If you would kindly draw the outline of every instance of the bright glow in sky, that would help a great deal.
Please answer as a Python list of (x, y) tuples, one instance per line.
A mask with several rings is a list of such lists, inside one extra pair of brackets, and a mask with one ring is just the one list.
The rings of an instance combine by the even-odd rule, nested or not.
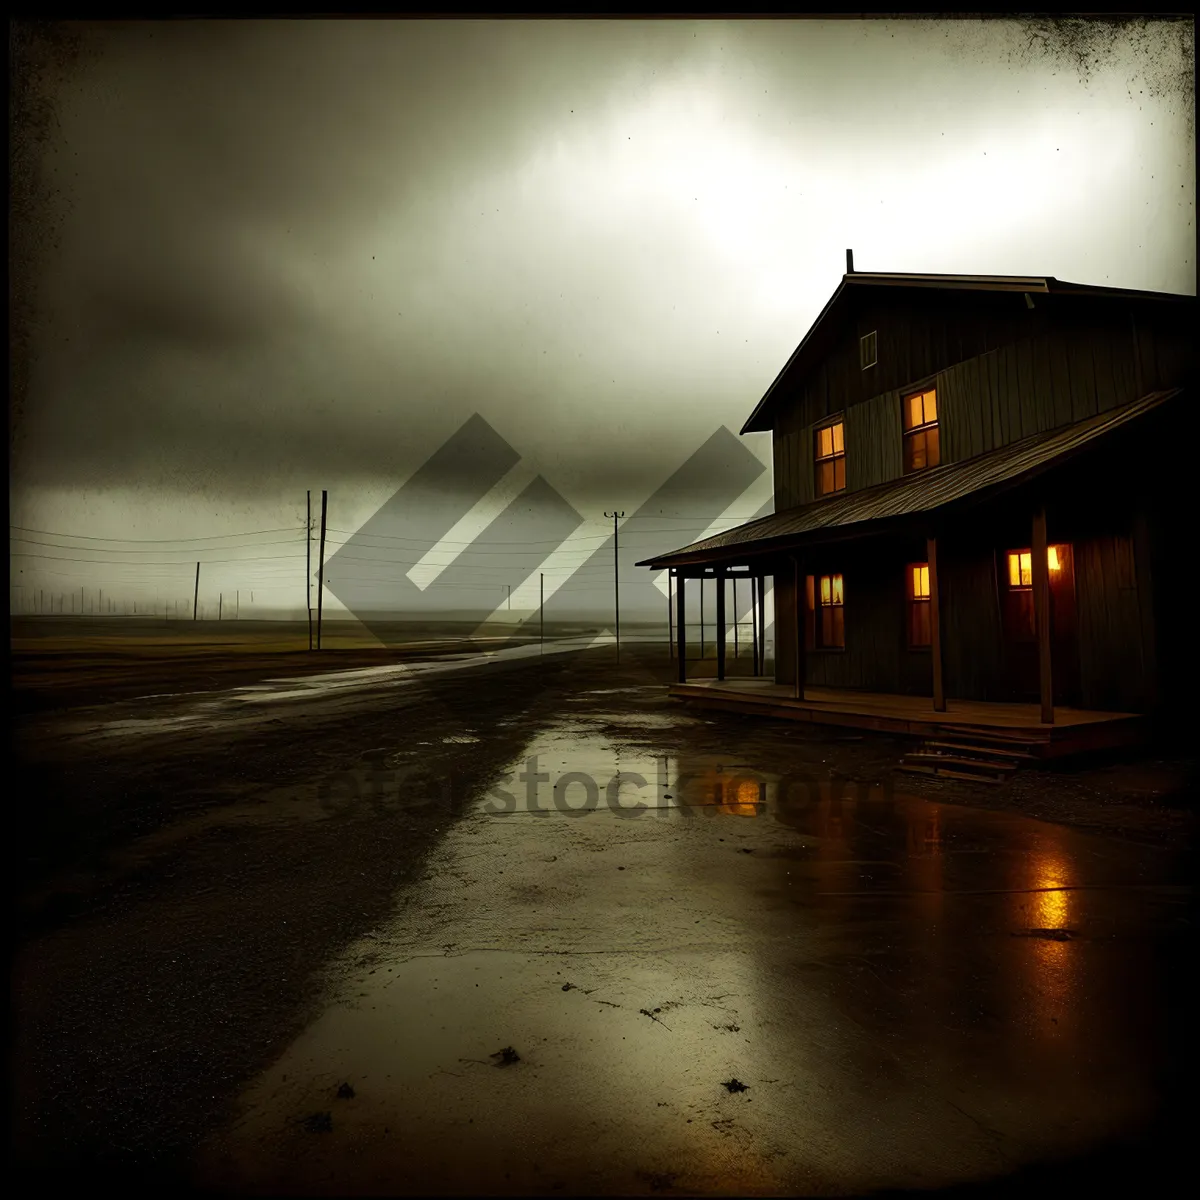
[[(259, 22), (107, 27), (46, 98), (56, 106), (58, 133), (39, 150), (54, 238), (39, 240), (36, 357), (13, 448), (12, 520), (24, 526), (98, 538), (179, 538), (301, 524), (305, 488), (331, 488), (337, 527), (352, 531), (473, 413), (480, 413), (590, 521), (615, 503), (631, 511), (719, 425), (737, 430), (837, 285), (850, 246), (860, 270), (1051, 274), (1080, 282), (1195, 293), (1194, 156), (1189, 27), (1153, 23), (1096, 46), (1086, 78), (1068, 48), (1013, 22), (676, 22), (481, 23)], [(769, 472), (743, 514), (770, 495)], [(746, 441), (769, 464), (767, 436)]]

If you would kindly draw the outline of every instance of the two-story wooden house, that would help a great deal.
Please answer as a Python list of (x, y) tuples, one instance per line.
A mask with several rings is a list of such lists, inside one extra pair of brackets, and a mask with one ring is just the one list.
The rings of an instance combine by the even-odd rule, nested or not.
[[(1066, 740), (1066, 728), (1109, 725), (1103, 714), (1147, 714), (1188, 699), (1196, 644), (1191, 561), (1195, 541), (1179, 519), (1192, 510), (1195, 297), (1069, 284), (1052, 278), (855, 273), (848, 253), (848, 272), (741, 431), (773, 433), (775, 513), (641, 564), (674, 575), (680, 695), (727, 707), (753, 708), (799, 718), (937, 733), (956, 720), (965, 727), (1016, 726)], [(728, 679), (724, 651), (726, 579), (745, 574), (774, 583), (775, 678)], [(688, 683), (684, 597), (690, 580), (716, 579), (717, 678)]]

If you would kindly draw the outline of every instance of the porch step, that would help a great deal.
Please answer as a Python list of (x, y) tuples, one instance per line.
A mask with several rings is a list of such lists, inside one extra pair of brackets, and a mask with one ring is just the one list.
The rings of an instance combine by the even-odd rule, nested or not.
[(1019, 747), (1024, 743), (1013, 742), (1012, 749), (1006, 746), (982, 747), (977, 743), (960, 740), (948, 741), (929, 740), (924, 743), (925, 747), (940, 751), (961, 752), (977, 755), (982, 751), (997, 759), (1010, 760), (1015, 764), (1022, 760), (1035, 761), (1040, 756)]
[(980, 777), (1002, 782), (1012, 775), (1017, 768), (1015, 763), (973, 756), (949, 754), (940, 752), (920, 750), (906, 755), (901, 764), (902, 768), (917, 767), (936, 773), (949, 770), (975, 778)]
[(941, 736), (963, 740), (968, 740), (974, 743), (1015, 748), (1045, 746), (1051, 741), (1051, 733), (1047, 730), (1021, 729), (1009, 731), (997, 729), (993, 727), (981, 727), (966, 725), (940, 726)]
[(918, 773), (997, 785), (1004, 783), (1006, 778), (970, 772), (959, 771), (947, 766), (929, 766), (906, 761), (898, 765), (898, 770), (914, 773)]
[(942, 729), (937, 736), (926, 739), (914, 750), (906, 754), (898, 766), (902, 770), (996, 784), (1006, 782), (1021, 766), (1034, 762), (1040, 757), (1048, 739), (1021, 731), (976, 730), (960, 727)]

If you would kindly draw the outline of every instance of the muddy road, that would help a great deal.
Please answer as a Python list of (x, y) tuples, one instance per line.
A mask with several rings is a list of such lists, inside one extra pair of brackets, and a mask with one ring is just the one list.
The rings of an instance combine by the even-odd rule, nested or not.
[[(275, 676), (204, 691), (26, 711), (16, 726), (17, 943), (14, 964), (14, 1132), (17, 1167), (29, 1176), (228, 1192), (787, 1193), (956, 1185), (1042, 1172), (1165, 1170), (1195, 996), (1184, 967), (1194, 949), (1191, 825), (1185, 801), (1118, 783), (1130, 769), (1021, 782), (1005, 796), (895, 784), (891, 770), (903, 749), (887, 739), (819, 735), (790, 726), (692, 715), (664, 697), (669, 665), (646, 653), (598, 651), (428, 663), (423, 671), (376, 663), (307, 679)], [(1069, 807), (1067, 822), (1030, 819)]]

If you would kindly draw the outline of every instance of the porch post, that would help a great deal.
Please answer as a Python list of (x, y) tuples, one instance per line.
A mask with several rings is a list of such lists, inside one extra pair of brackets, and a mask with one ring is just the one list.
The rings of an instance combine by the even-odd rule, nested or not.
[(1034, 515), (1032, 539), (1032, 586), (1038, 645), (1041, 721), (1045, 724), (1053, 724), (1052, 673), (1051, 664), (1049, 574), (1048, 559), (1048, 548), (1045, 506), (1040, 506)]
[(726, 671), (726, 575), (723, 566), (716, 569), (716, 613), (717, 635), (717, 680), (724, 680)]
[(667, 595), (668, 605), (668, 637), (669, 657), (674, 658), (673, 598), (671, 589), (671, 585), (674, 574), (674, 570), (668, 567), (668, 590)]
[(761, 574), (758, 577), (757, 605), (758, 621), (758, 652), (759, 674), (765, 675), (765, 575)]
[(759, 657), (757, 619), (757, 577), (751, 573), (750, 582), (750, 607), (752, 642), (752, 673), (756, 678), (759, 673)]
[(946, 712), (944, 688), (940, 618), (940, 592), (937, 556), (937, 537), (932, 535), (927, 537), (927, 555), (929, 578), (930, 601), (929, 605), (930, 623), (932, 682), (934, 711)]
[(685, 683), (687, 679), (686, 670), (685, 596), (685, 588), (686, 574), (684, 568), (678, 568), (676, 572), (676, 613), (675, 632), (677, 640), (678, 683)]
[(793, 556), (793, 567), (795, 599), (795, 699), (804, 700), (805, 658), (805, 597), (802, 574), (802, 569), (799, 556)]

